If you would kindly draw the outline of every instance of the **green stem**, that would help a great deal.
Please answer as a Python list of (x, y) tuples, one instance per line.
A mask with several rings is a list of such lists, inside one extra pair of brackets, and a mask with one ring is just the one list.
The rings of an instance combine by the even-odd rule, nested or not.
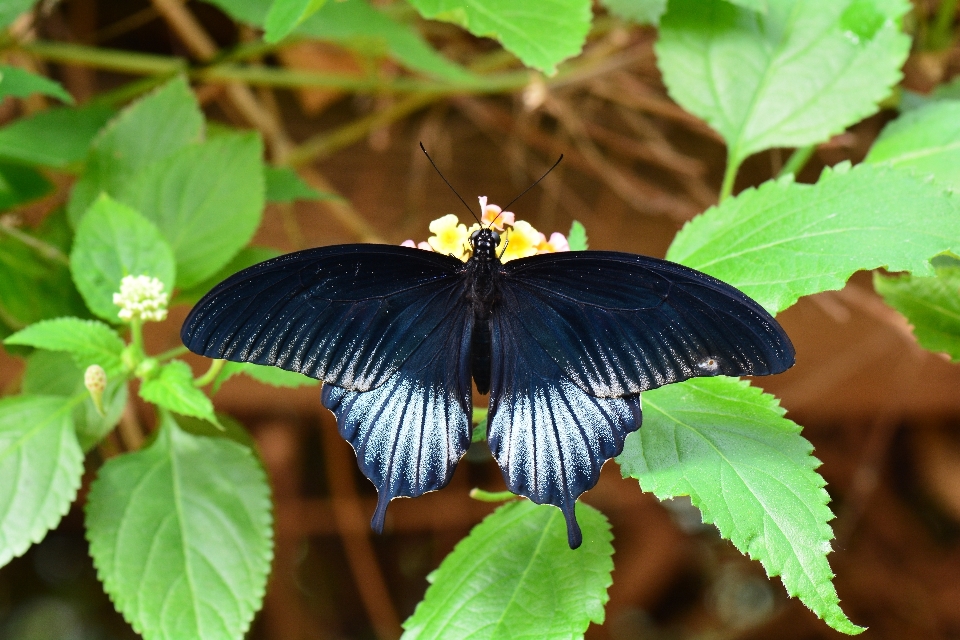
[(936, 50), (943, 50), (949, 48), (953, 40), (953, 25), (957, 10), (958, 0), (941, 0), (931, 29), (927, 39), (929, 44), (929, 48)]
[(158, 354), (155, 358), (159, 361), (162, 362), (183, 354), (189, 352), (189, 351), (185, 346), (181, 345)]
[(143, 343), (142, 326), (143, 320), (136, 316), (131, 319), (130, 325), (131, 339), (131, 344), (135, 351), (137, 357), (136, 365), (144, 358), (145, 354)]
[(203, 387), (213, 382), (219, 374), (226, 362), (225, 360), (219, 359), (214, 359), (211, 364), (207, 372), (194, 380), (194, 385), (197, 387)]
[(0, 232), (4, 233), (21, 242), (37, 252), (42, 257), (53, 262), (59, 263), (63, 265), (69, 265), (69, 258), (58, 248), (50, 244), (23, 232), (5, 221), (0, 221)]
[(721, 203), (732, 195), (734, 184), (740, 165), (740, 161), (735, 161), (731, 151), (728, 155), (728, 159), (719, 196), (719, 202)]
[(131, 52), (86, 46), (60, 42), (36, 41), (19, 45), (20, 49), (35, 56), (48, 60), (89, 66), (134, 74), (173, 74), (188, 70), (188, 61), (183, 58)]
[(517, 495), (509, 491), (494, 492), (490, 492), (477, 488), (475, 488), (470, 491), (469, 496), (474, 499), (485, 502), (502, 502), (518, 498)]
[(796, 148), (779, 172), (777, 177), (782, 177), (788, 175), (797, 175), (802, 169), (816, 150), (816, 145), (808, 145), (810, 146)]

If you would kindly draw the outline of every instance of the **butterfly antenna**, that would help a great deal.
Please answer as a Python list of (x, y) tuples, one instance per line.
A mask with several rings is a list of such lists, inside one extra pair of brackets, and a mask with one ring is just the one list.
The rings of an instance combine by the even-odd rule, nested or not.
[(564, 156), (561, 154), (557, 161), (555, 162), (553, 166), (549, 169), (537, 180), (502, 208), (506, 210), (515, 202), (521, 197), (534, 187), (556, 168), (562, 160)]
[(421, 141), (419, 146), (437, 173), (463, 204), (480, 225), (480, 221), (476, 216), (474, 212), (451, 184), (444, 176), (427, 152)]

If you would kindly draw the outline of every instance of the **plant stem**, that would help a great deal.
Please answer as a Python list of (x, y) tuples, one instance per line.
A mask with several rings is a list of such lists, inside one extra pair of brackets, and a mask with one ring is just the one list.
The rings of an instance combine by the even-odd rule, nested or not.
[(469, 496), (474, 499), (485, 502), (502, 502), (515, 499), (519, 496), (509, 491), (494, 492), (490, 492), (477, 488), (475, 488), (470, 491)]
[(5, 233), (33, 249), (42, 257), (48, 260), (64, 265), (69, 265), (69, 258), (57, 247), (32, 236), (20, 230), (15, 227), (5, 219), (0, 219), (0, 232)]
[(941, 0), (931, 29), (927, 37), (928, 48), (935, 50), (944, 50), (950, 48), (953, 40), (953, 25), (957, 10), (958, 0)]
[(70, 63), (135, 74), (173, 74), (188, 70), (188, 61), (183, 58), (131, 52), (59, 42), (41, 41), (20, 44), (18, 49), (44, 59), (59, 62)]
[(734, 157), (732, 151), (728, 153), (728, 159), (719, 196), (719, 204), (732, 195), (734, 184), (740, 165), (740, 161), (734, 161)]
[(173, 358), (177, 356), (188, 352), (189, 350), (185, 346), (181, 345), (158, 354), (155, 358), (159, 361), (162, 362)]
[(776, 177), (782, 177), (789, 174), (794, 175), (798, 174), (810, 159), (816, 149), (816, 145), (810, 145), (795, 149), (787, 161), (783, 166)]
[(194, 380), (194, 385), (197, 387), (203, 387), (213, 382), (219, 374), (226, 362), (225, 360), (219, 359), (214, 359), (211, 364), (207, 372)]
[(136, 355), (136, 364), (140, 363), (145, 355), (143, 344), (142, 329), (143, 320), (135, 315), (131, 320), (130, 324), (131, 340), (131, 344), (134, 348)]

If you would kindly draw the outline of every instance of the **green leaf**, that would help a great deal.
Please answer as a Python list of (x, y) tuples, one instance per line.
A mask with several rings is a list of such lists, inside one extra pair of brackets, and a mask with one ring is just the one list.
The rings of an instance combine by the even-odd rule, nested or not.
[(877, 103), (887, 97), (901, 76), (900, 69), (908, 54), (911, 38), (900, 32), (899, 19), (910, 7), (904, 0), (778, 0), (763, 15), (719, 0), (672, 0), (662, 20), (656, 53), (670, 96), (686, 109), (707, 121), (727, 142), (730, 165), (737, 166), (750, 154), (773, 147), (798, 147), (819, 143), (877, 111)]
[(84, 369), (78, 366), (71, 356), (65, 352), (45, 351), (35, 351), (28, 359), (22, 381), (22, 393), (34, 395), (57, 396), (73, 399), (79, 396), (84, 399), (73, 407), (73, 419), (78, 441), (83, 451), (88, 451), (98, 444), (118, 423), (128, 400), (127, 380), (119, 376), (109, 378), (103, 396), (104, 416), (99, 413), (84, 385)]
[(13, 396), (0, 400), (0, 566), (6, 565), (11, 559), (24, 553), (32, 544), (40, 541), (48, 531), (56, 527), (76, 497), (83, 471), (83, 454), (74, 432), (71, 415), (71, 402), (64, 398), (39, 396)]
[(53, 190), (53, 186), (41, 173), (30, 167), (0, 161), (0, 211), (6, 210), (27, 202), (41, 198)]
[(724, 538), (730, 539), (740, 551), (761, 562), (769, 576), (780, 576), (789, 595), (795, 596), (834, 629), (851, 635), (864, 630), (850, 622), (841, 610), (827, 559), (833, 534), (828, 522), (833, 518), (823, 478), (814, 470), (821, 464), (812, 454), (813, 446), (800, 435), (800, 427), (786, 418), (776, 399), (738, 379), (721, 377), (695, 379), (643, 393), (644, 428), (628, 436), (623, 453), (617, 458), (624, 476), (636, 478), (644, 491), (653, 492), (660, 500), (686, 495), (702, 513), (704, 522), (715, 524)]
[(588, 249), (588, 239), (585, 228), (581, 222), (575, 220), (572, 224), (568, 236), (568, 242), (571, 251), (582, 251)]
[(145, 168), (170, 156), (189, 144), (200, 141), (203, 130), (203, 116), (185, 78), (178, 77), (128, 106), (101, 131), (94, 141), (85, 172), (74, 186), (68, 206), (68, 213), (71, 223), (76, 226), (92, 202), (103, 192), (114, 196)]
[(106, 372), (109, 377), (122, 372), (121, 353), (125, 346), (124, 342), (112, 328), (98, 321), (67, 317), (42, 321), (32, 325), (16, 333), (4, 340), (4, 344), (15, 344), (56, 351), (64, 351), (71, 354), (79, 367), (85, 368), (93, 364), (99, 364)]
[(148, 448), (107, 460), (91, 487), (86, 508), (86, 523), (91, 555), (105, 589), (122, 615), (144, 639), (193, 638), (200, 640), (241, 639), (261, 604), (272, 556), (271, 504), (266, 476), (249, 449), (226, 438), (210, 438), (186, 434), (165, 411), (158, 436)]
[(767, 10), (768, 5), (767, 0), (726, 0), (727, 2), (756, 12), (765, 13)]
[(316, 201), (329, 200), (342, 200), (341, 196), (331, 193), (321, 192), (308, 185), (291, 167), (272, 167), (268, 166), (264, 168), (265, 188), (265, 198), (267, 202), (280, 203), (288, 203), (297, 200), (312, 200)]
[(74, 104), (74, 98), (58, 83), (43, 76), (37, 75), (15, 66), (0, 64), (0, 100), (9, 96), (21, 98), (25, 98), (38, 93), (56, 98), (68, 104)]
[[(0, 300), (0, 322), (12, 329), (17, 330), (43, 319), (66, 316), (87, 316), (89, 312), (73, 284), (68, 267), (60, 262), (43, 256), (34, 248), (4, 234), (0, 236), (0, 280), (3, 284)], [(69, 227), (61, 209), (46, 218), (36, 230), (20, 229), (25, 233), (63, 251), (68, 247), (71, 240)]]
[(623, 19), (641, 24), (657, 25), (667, 8), (667, 0), (601, 0), (601, 4), (607, 8), (611, 13)]
[(280, 255), (279, 251), (269, 247), (249, 246), (242, 249), (223, 267), (211, 276), (189, 288), (179, 290), (174, 301), (177, 304), (194, 304), (215, 286), (228, 277), (241, 270)]
[(36, 0), (5, 0), (0, 3), (0, 29), (4, 29), (14, 22), (14, 20), (33, 6)]
[(960, 248), (960, 201), (937, 186), (895, 169), (861, 164), (851, 170), (846, 164), (825, 171), (816, 185), (797, 184), (788, 179), (766, 182), (758, 188), (745, 191), (687, 223), (675, 239), (667, 254), (667, 259), (703, 271), (739, 288), (774, 314), (790, 306), (801, 296), (842, 287), (853, 272), (883, 267), (893, 271), (910, 271), (920, 275), (934, 274), (928, 259), (941, 252)]
[(115, 113), (111, 108), (100, 105), (89, 105), (78, 109), (62, 108), (48, 110), (17, 120), (10, 124), (0, 128), (0, 158), (34, 165), (61, 167), (78, 162), (85, 158), (94, 137)]
[(134, 207), (157, 226), (172, 248), (176, 258), (177, 286), (190, 288), (215, 273), (249, 242), (260, 223), (264, 201), (264, 185), (261, 141), (255, 133), (220, 135), (204, 144), (189, 146), (143, 171), (138, 178), (120, 190), (119, 199)]
[(327, 0), (274, 0), (266, 17), (264, 39), (270, 43), (278, 42), (288, 35), (291, 31), (319, 9)]
[(143, 381), (140, 388), (140, 396), (147, 401), (180, 414), (205, 419), (215, 424), (217, 423), (212, 404), (208, 397), (194, 385), (192, 371), (187, 363), (179, 360), (174, 360), (162, 366), (156, 376)]
[(217, 392), (225, 381), (237, 374), (245, 374), (258, 381), (279, 388), (289, 387), (312, 386), (319, 384), (319, 380), (294, 372), (271, 366), (266, 366), (254, 364), (228, 361), (224, 365), (214, 381), (212, 388), (213, 393)]
[(442, 56), (411, 26), (400, 23), (385, 13), (378, 10), (364, 0), (341, 0), (325, 3), (323, 7), (301, 25), (296, 32), (323, 40), (333, 41), (355, 50), (374, 56), (389, 55), (407, 67), (431, 77), (458, 83), (467, 83), (479, 79), (476, 74)]
[(432, 583), (412, 616), (404, 622), (404, 640), (436, 638), (444, 640), (498, 638), (568, 639), (582, 636), (591, 622), (602, 623), (613, 569), (610, 526), (603, 514), (582, 502), (576, 505), (576, 514), (584, 534), (583, 546), (575, 550), (569, 549), (563, 515), (555, 508), (523, 500), (503, 505), (472, 529), (470, 533), (427, 579)]
[(960, 191), (960, 100), (944, 100), (907, 112), (888, 124), (874, 143), (864, 162), (887, 165), (907, 170), (923, 176), (931, 176), (940, 183), (956, 191)]
[(938, 269), (936, 277), (917, 277), (909, 274), (891, 277), (874, 274), (874, 287), (888, 304), (904, 315), (911, 324), (916, 337), (921, 346), (931, 351), (948, 353), (954, 363), (960, 361), (960, 269)]
[(554, 75), (558, 63), (581, 52), (592, 20), (592, 13), (589, 0), (410, 0), (411, 4), (425, 17), (456, 23), (477, 36), (497, 39), (505, 49), (517, 56), (525, 65), (538, 69), (549, 75)]
[(119, 309), (113, 302), (113, 294), (119, 292), (123, 276), (149, 275), (163, 281), (167, 292), (172, 292), (175, 281), (175, 264), (172, 251), (156, 227), (137, 212), (105, 195), (101, 195), (84, 216), (78, 228), (70, 258), (70, 266), (74, 281), (91, 311), (102, 318), (115, 323), (119, 321)]

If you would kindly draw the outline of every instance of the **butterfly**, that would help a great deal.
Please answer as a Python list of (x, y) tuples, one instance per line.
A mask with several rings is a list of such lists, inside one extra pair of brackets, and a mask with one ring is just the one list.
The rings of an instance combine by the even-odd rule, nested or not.
[(579, 547), (583, 538), (574, 513), (578, 497), (597, 483), (602, 464), (621, 453), (626, 436), (642, 426), (641, 392), (699, 376), (776, 375), (794, 364), (794, 348), (780, 324), (757, 303), (732, 286), (696, 270), (657, 258), (607, 251), (549, 253), (500, 262), (498, 231), (487, 225), (469, 237), (472, 254), (468, 260), (405, 246), (350, 244), (302, 250), (254, 265), (224, 280), (199, 301), (185, 321), (180, 336), (189, 350), (207, 357), (275, 366), (322, 380), (321, 402), (335, 414), (340, 433), (354, 448), (361, 471), (377, 488), (378, 500), (371, 525), (382, 532), (387, 504), (397, 496), (413, 497), (444, 487), (471, 443), (472, 385), (489, 396), (487, 441), (508, 489), (537, 503), (559, 506), (565, 517), (570, 548)]

